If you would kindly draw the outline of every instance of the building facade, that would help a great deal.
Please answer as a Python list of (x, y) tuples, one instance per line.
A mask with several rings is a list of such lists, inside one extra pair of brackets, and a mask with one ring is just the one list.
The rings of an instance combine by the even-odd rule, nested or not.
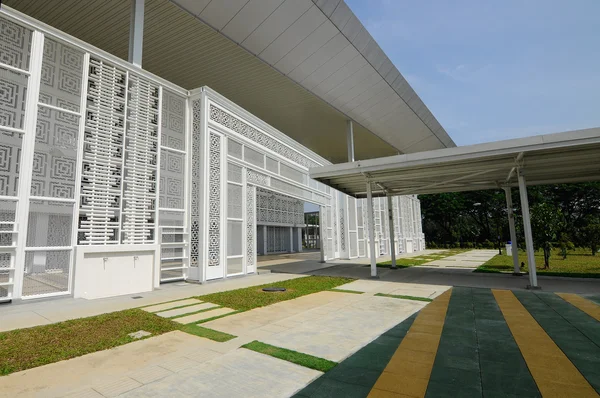
[[(324, 260), (368, 257), (366, 204), (309, 178), (309, 168), (331, 163), (207, 87), (187, 90), (94, 47), (16, 12), (0, 12), (0, 301), (70, 295), (89, 299), (149, 291), (165, 282), (177, 280), (206, 281), (257, 272), (257, 254), (302, 250), (303, 202), (320, 205), (321, 251)], [(375, 198), (375, 241), (380, 255), (390, 254), (390, 220), (394, 226), (397, 253), (424, 249), (419, 202), (414, 196), (394, 197), (391, 212), (386, 199)]]

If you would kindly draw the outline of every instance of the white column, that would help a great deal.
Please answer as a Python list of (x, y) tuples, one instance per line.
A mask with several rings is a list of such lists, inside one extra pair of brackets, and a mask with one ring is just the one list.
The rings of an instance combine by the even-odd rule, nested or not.
[(293, 227), (289, 227), (289, 252), (292, 253), (294, 252), (294, 229)]
[(392, 262), (391, 267), (392, 269), (396, 269), (396, 251), (395, 244), (394, 225), (394, 221), (392, 196), (387, 196), (388, 210), (388, 218), (390, 247), (391, 257)]
[(371, 183), (370, 180), (367, 184), (367, 208), (369, 223), (369, 245), (370, 249), (371, 271), (371, 277), (377, 277), (376, 259), (375, 240), (374, 215)]
[(353, 121), (348, 119), (347, 124), (347, 134), (348, 158), (348, 162), (354, 162), (355, 158), (354, 153), (354, 146), (353, 125)]
[(526, 182), (523, 170), (519, 169), (518, 172), (518, 179), (523, 221), (528, 262), (530, 286), (532, 288), (538, 288), (537, 281), (536, 264), (534, 254), (534, 248), (530, 220), (530, 216), (527, 192)]
[(296, 236), (297, 252), (301, 252), (303, 251), (302, 242), (302, 229), (301, 227), (297, 227), (296, 230)]
[(511, 187), (506, 187), (504, 188), (506, 199), (507, 208), (509, 227), (510, 235), (512, 247), (512, 254), (514, 270), (514, 275), (520, 275), (520, 266), (518, 258), (518, 249), (516, 232), (513, 207), (511, 191)]
[(319, 240), (320, 256), (320, 260), (323, 264), (326, 261), (325, 256), (325, 235), (326, 231), (324, 227), (324, 223), (326, 211), (324, 206), (319, 206)]
[(132, 4), (131, 9), (129, 44), (129, 52), (128, 61), (139, 67), (143, 66), (142, 65), (143, 33), (144, 33), (144, 16), (145, 0), (131, 0)]

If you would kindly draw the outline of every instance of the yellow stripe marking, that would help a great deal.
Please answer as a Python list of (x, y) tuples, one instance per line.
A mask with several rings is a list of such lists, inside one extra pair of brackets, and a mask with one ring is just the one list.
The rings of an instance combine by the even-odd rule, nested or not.
[(493, 289), (492, 291), (513, 336), (540, 391), (543, 397), (599, 397), (594, 389), (519, 301), (511, 291)]
[(426, 392), (438, 347), (451, 294), (451, 288), (420, 311), (409, 330), (370, 392), (368, 398), (399, 397), (424, 397)]
[(575, 294), (563, 293), (557, 293), (557, 295), (565, 300), (582, 311), (586, 313), (600, 322), (600, 306), (593, 302)]

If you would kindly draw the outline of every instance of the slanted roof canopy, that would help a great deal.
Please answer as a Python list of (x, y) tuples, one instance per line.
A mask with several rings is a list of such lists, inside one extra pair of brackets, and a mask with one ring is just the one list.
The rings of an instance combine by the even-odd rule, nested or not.
[[(346, 136), (346, 120), (354, 120), (356, 160), (455, 146), (449, 136), (343, 0), (145, 0), (145, 14), (142, 68), (188, 90), (208, 86), (333, 163), (347, 161)], [(3, 0), (3, 4), (82, 40), (123, 59), (128, 59), (131, 0)]]
[(310, 174), (312, 178), (350, 195), (362, 198), (366, 197), (366, 181), (372, 181), (373, 196), (420, 194), (496, 189), (505, 186), (517, 186), (517, 168), (521, 169), (526, 179), (527, 185), (535, 185), (578, 182), (600, 180), (600, 128), (588, 129), (495, 142), (415, 153), (320, 167), (311, 169)]

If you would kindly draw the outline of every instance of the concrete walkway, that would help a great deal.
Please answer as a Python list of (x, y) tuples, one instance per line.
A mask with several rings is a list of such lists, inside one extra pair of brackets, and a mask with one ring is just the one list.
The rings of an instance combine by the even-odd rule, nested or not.
[[(35, 326), (106, 313), (155, 304), (218, 292), (281, 281), (301, 277), (297, 275), (274, 274), (263, 274), (212, 282), (206, 284), (178, 283), (163, 284), (160, 288), (153, 291), (139, 294), (92, 300), (68, 298), (62, 298), (31, 301), (22, 301), (10, 304), (0, 304), (0, 331), (4, 331)], [(142, 296), (137, 299), (132, 298)]]
[[(227, 397), (287, 397), (299, 391), (322, 373), (245, 349), (240, 345), (256, 340), (336, 361), (343, 360), (392, 327), (423, 308), (427, 303), (384, 297), (375, 297), (376, 292), (436, 297), (449, 287), (413, 285), (375, 281), (355, 281), (338, 288), (366, 293), (360, 294), (326, 291), (229, 316), (201, 325), (239, 336), (223, 344), (177, 331), (92, 354), (0, 377), (0, 396), (23, 397), (152, 397), (190, 397), (194, 396)], [(179, 302), (154, 306), (150, 311), (159, 313), (168, 311)], [(201, 304), (186, 299), (185, 304), (192, 306)]]

